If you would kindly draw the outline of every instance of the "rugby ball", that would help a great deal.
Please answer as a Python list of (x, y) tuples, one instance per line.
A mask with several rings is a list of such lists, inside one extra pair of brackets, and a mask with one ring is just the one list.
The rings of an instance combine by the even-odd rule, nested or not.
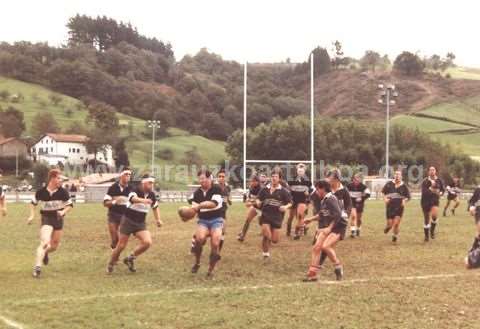
[(187, 206), (183, 206), (178, 209), (178, 214), (182, 220), (182, 221), (186, 221), (185, 222), (194, 218), (196, 214), (196, 213), (195, 209), (192, 208)]

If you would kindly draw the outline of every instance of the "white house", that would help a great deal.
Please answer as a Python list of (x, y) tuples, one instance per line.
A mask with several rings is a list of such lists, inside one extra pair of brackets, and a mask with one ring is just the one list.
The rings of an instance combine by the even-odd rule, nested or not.
[[(86, 144), (89, 137), (82, 135), (74, 135), (47, 133), (38, 140), (31, 148), (31, 156), (36, 161), (44, 161), (51, 165), (56, 165), (60, 163), (64, 164), (79, 165), (87, 164), (87, 161), (94, 158), (94, 154), (88, 154)], [(111, 146), (107, 146), (105, 152), (98, 152), (96, 156), (97, 160), (112, 166), (114, 165), (112, 150)]]

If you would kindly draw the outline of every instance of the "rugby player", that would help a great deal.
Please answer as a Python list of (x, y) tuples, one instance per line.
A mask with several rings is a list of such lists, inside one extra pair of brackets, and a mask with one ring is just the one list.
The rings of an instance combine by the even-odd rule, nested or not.
[(435, 167), (431, 166), (428, 171), (428, 177), (425, 178), (422, 183), (421, 194), (421, 205), (424, 217), (424, 241), (428, 243), (429, 238), (434, 239), (435, 237), (435, 229), (437, 224), (438, 218), (439, 199), (443, 195), (444, 191), (444, 185), (441, 179), (437, 175), (437, 171)]
[[(4, 192), (3, 187), (0, 183), (0, 218), (7, 215), (7, 209), (5, 191)], [(2, 176), (3, 172), (0, 168), (0, 179)]]
[(249, 188), (248, 192), (244, 196), (244, 202), (247, 208), (247, 212), (246, 219), (241, 231), (238, 235), (237, 240), (241, 242), (244, 241), (249, 228), (251, 222), (257, 215), (257, 207), (255, 201), (260, 191), (263, 187), (260, 181), (260, 177), (254, 174), (250, 179), (249, 184)]
[(126, 168), (121, 172), (119, 180), (110, 186), (104, 198), (104, 206), (108, 208), (107, 220), (108, 230), (111, 238), (111, 242), (110, 246), (112, 250), (115, 249), (119, 239), (119, 227), (123, 216), (125, 212), (128, 201), (128, 197), (132, 190), (129, 184), (132, 172)]
[(291, 235), (291, 230), (293, 221), (296, 216), (297, 220), (297, 224), (295, 228), (294, 240), (299, 240), (304, 233), (304, 219), (306, 211), (308, 206), (309, 196), (312, 191), (312, 184), (306, 175), (306, 169), (305, 164), (301, 163), (297, 165), (297, 176), (294, 180), (288, 181), (289, 188), (292, 196), (292, 206), (290, 209), (289, 215), (287, 223), (287, 230), (286, 235), (289, 236)]
[(123, 259), (123, 263), (127, 266), (130, 272), (136, 272), (135, 259), (149, 249), (152, 243), (151, 235), (146, 226), (146, 218), (150, 208), (152, 209), (156, 224), (160, 228), (163, 224), (160, 217), (159, 204), (156, 196), (154, 192), (154, 185), (155, 179), (148, 175), (144, 175), (141, 180), (140, 184), (129, 193), (127, 205), (119, 227), (119, 239), (117, 244), (111, 255), (110, 259), (107, 266), (107, 273), (110, 274), (114, 272), (114, 267), (117, 263), (122, 252), (127, 246), (130, 235), (134, 235), (139, 241), (139, 243), (130, 255)]
[(193, 251), (195, 258), (195, 262), (191, 270), (192, 273), (197, 273), (200, 267), (201, 256), (206, 239), (210, 236), (210, 242), (211, 250), (209, 260), (209, 265), (207, 277), (211, 277), (216, 264), (221, 258), (219, 251), (220, 244), (224, 222), (223, 213), (224, 215), (223, 204), (223, 200), (222, 191), (219, 186), (213, 183), (212, 175), (210, 171), (206, 170), (200, 170), (197, 174), (200, 186), (193, 194), (192, 207), (197, 213), (198, 219), (196, 231), (194, 235), (195, 241), (193, 247)]
[(291, 196), (288, 190), (281, 185), (281, 170), (274, 170), (271, 175), (270, 185), (262, 189), (255, 201), (258, 208), (260, 208), (262, 212), (260, 220), (262, 235), (262, 248), (264, 261), (270, 260), (270, 248), (272, 243), (277, 244), (279, 241), (280, 231), (284, 217), (286, 211), (291, 208)]
[(366, 185), (362, 183), (361, 174), (357, 174), (352, 178), (352, 182), (347, 185), (347, 188), (350, 192), (353, 207), (351, 211), (350, 218), (351, 238), (359, 237), (361, 229), (362, 221), (362, 216), (363, 214), (365, 201), (370, 197), (370, 191)]
[(222, 230), (222, 234), (219, 246), (219, 251), (221, 251), (223, 247), (225, 238), (226, 230), (226, 223), (228, 206), (232, 206), (231, 195), (231, 190), (230, 186), (226, 182), (226, 174), (224, 169), (221, 169), (217, 175), (217, 183), (222, 193), (223, 200), (222, 205), (222, 211), (223, 211), (222, 215), (224, 222)]
[[(339, 201), (341, 212), (342, 217), (345, 223), (348, 223), (348, 219), (351, 213), (352, 207), (352, 203), (349, 191), (341, 182), (341, 174), (338, 168), (330, 171), (327, 175), (326, 180), (330, 185), (331, 191)], [(313, 198), (314, 208), (318, 210), (320, 206), (321, 201), (319, 197), (314, 193)], [(320, 256), (320, 260), (319, 264), (320, 268), (324, 263), (327, 258), (327, 253), (322, 252)], [(345, 235), (343, 234), (339, 237), (343, 240)], [(314, 239), (314, 243), (315, 245), (316, 236)]]
[(477, 234), (475, 238), (471, 249), (466, 257), (465, 262), (467, 268), (478, 268), (480, 265), (480, 185), (474, 191), (473, 195), (469, 201), (469, 209), (468, 209), (470, 213), (475, 219)]
[(337, 281), (343, 279), (343, 267), (334, 249), (338, 241), (342, 240), (346, 232), (347, 226), (347, 220), (342, 214), (342, 210), (338, 199), (331, 191), (330, 183), (325, 180), (322, 180), (315, 183), (315, 193), (319, 201), (316, 208), (316, 215), (305, 219), (306, 223), (316, 220), (318, 221), (318, 226), (315, 243), (312, 250), (311, 263), (304, 281), (308, 282), (317, 281), (317, 275), (320, 268), (319, 264), (321, 255), (324, 254), (328, 256), (335, 266), (335, 273)]
[(443, 217), (447, 217), (447, 211), (451, 203), (453, 203), (453, 208), (451, 209), (451, 213), (454, 217), (456, 208), (460, 205), (460, 202), (459, 197), (461, 193), (460, 184), (460, 180), (458, 177), (454, 177), (453, 180), (452, 184), (446, 186), (447, 196), (447, 202), (444, 208), (443, 213)]
[(405, 205), (411, 198), (409, 189), (402, 180), (402, 172), (398, 169), (394, 174), (394, 179), (386, 183), (382, 190), (386, 207), (386, 218), (387, 222), (384, 231), (385, 235), (393, 228), (392, 242), (396, 244), (400, 230), (400, 224), (403, 216)]
[(35, 265), (33, 271), (33, 277), (40, 278), (42, 264), (49, 265), (49, 254), (57, 250), (59, 246), (63, 232), (64, 218), (67, 213), (72, 209), (73, 205), (68, 192), (62, 186), (62, 178), (60, 169), (51, 169), (48, 173), (48, 182), (46, 186), (36, 191), (35, 195), (32, 199), (30, 207), (30, 215), (27, 220), (27, 224), (31, 224), (35, 216), (35, 207), (41, 202), (41, 208), (40, 212), (41, 216), (40, 239), (40, 243), (36, 251)]

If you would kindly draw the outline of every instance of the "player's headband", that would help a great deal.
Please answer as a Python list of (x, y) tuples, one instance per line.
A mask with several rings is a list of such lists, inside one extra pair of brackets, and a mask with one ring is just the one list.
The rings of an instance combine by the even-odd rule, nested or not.
[(126, 170), (122, 171), (120, 175), (122, 176), (125, 175), (130, 175), (133, 173), (129, 170)]
[(146, 177), (148, 178), (144, 178), (140, 181), (143, 183), (150, 183), (148, 182), (154, 183), (155, 181), (156, 180), (152, 177)]

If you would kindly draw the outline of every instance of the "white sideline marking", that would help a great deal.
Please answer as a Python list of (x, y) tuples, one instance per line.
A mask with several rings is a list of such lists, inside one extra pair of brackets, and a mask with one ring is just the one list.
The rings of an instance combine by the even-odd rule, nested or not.
[(265, 284), (249, 286), (226, 286), (199, 288), (177, 289), (169, 289), (157, 290), (146, 292), (123, 292), (108, 294), (94, 294), (90, 295), (40, 299), (28, 299), (11, 304), (14, 305), (25, 305), (51, 303), (74, 301), (87, 301), (96, 299), (117, 298), (122, 298), (168, 294), (185, 294), (207, 292), (212, 292), (252, 290), (266, 289), (285, 288), (304, 286), (305, 287), (310, 286), (310, 287), (326, 285), (343, 286), (349, 286), (353, 284), (368, 283), (376, 283), (384, 281), (407, 281), (437, 279), (444, 279), (460, 277), (476, 276), (480, 276), (480, 272), (471, 272), (469, 273), (438, 274), (411, 276), (385, 277), (369, 279), (357, 279), (338, 281), (328, 280), (312, 283), (296, 282), (272, 285)]
[(16, 329), (24, 329), (24, 327), (20, 324), (12, 320), (1, 315), (0, 316), (0, 320), (3, 322), (9, 327)]

